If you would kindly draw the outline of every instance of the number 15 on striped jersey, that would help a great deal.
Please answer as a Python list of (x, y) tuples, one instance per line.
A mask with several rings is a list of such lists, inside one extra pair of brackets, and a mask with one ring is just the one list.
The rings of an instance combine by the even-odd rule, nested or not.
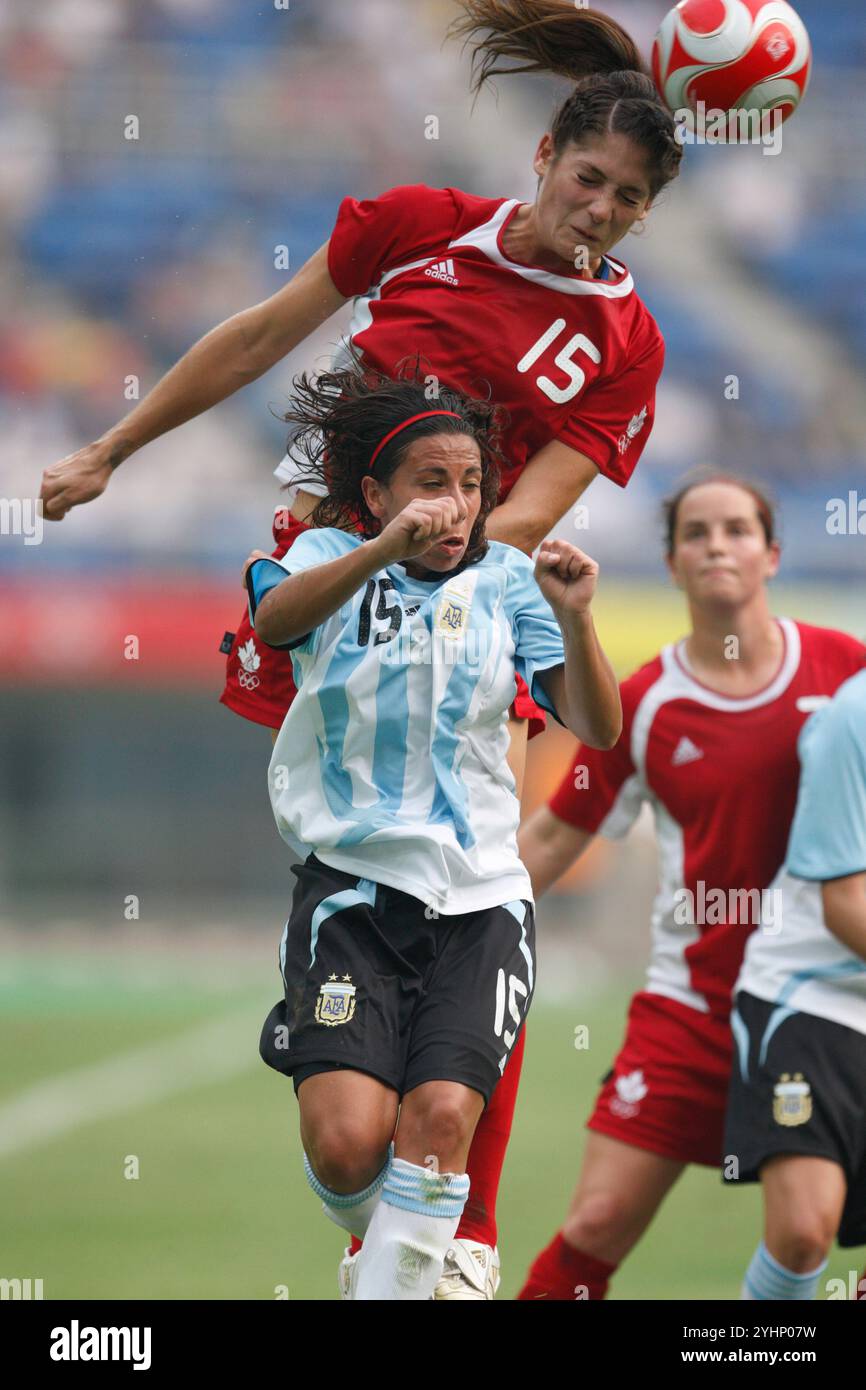
[[(601, 361), (601, 351), (583, 333), (576, 333), (569, 338), (558, 352), (554, 360), (554, 365), (567, 374), (569, 380), (566, 386), (558, 386), (546, 374), (536, 377), (536, 384), (542, 392), (557, 404), (562, 404), (574, 398), (586, 381), (586, 374), (574, 359), (575, 353), (582, 352), (598, 365)], [(566, 327), (566, 320), (558, 317), (518, 362), (517, 369), (521, 374), (527, 372), (560, 335)]]

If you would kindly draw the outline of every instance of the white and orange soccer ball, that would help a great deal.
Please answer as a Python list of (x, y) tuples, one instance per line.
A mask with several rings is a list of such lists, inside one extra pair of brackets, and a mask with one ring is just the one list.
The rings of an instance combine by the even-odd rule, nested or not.
[(674, 113), (692, 113), (686, 118), (689, 128), (699, 130), (708, 111), (760, 112), (763, 128), (785, 121), (796, 109), (808, 86), (811, 64), (811, 45), (806, 27), (793, 7), (784, 0), (681, 0), (665, 17), (653, 42), (652, 73), (660, 94)]

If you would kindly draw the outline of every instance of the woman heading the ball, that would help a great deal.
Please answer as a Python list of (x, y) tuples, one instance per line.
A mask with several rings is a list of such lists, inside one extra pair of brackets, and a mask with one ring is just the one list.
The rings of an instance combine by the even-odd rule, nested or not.
[[(376, 199), (343, 201), (330, 238), (276, 295), (230, 318), (197, 342), (130, 414), (99, 440), (45, 471), (42, 492), (46, 518), (56, 519), (102, 492), (117, 467), (148, 442), (208, 409), (271, 368), (352, 298), (354, 313), (345, 348), (392, 377), (404, 359), (421, 354), (439, 385), (485, 395), (508, 408), (499, 491), (486, 525), (489, 538), (532, 552), (599, 473), (625, 487), (651, 432), (665, 345), (624, 264), (610, 254), (627, 233), (643, 224), (659, 192), (678, 174), (682, 154), (673, 123), (630, 36), (611, 18), (561, 0), (463, 0), (456, 33), (474, 45), (474, 88), (511, 66), (561, 75), (576, 82), (537, 144), (532, 166), (539, 182), (534, 203), (417, 185), (392, 189)], [(458, 1234), (466, 1295), (474, 1297), (496, 1284), (496, 1193), (510, 1128), (521, 1064), (523, 1036), (479, 1128), (471, 1159), (473, 1193)], [(223, 701), (232, 711), (275, 730), (281, 726), (295, 692), (291, 660), (261, 643), (244, 615), (231, 642)], [(328, 486), (299, 479), (291, 457), (276, 470), (289, 491), (274, 520), (275, 558), (286, 555)], [(508, 753), (520, 786), (528, 734), (543, 729), (544, 713), (519, 680)]]
[(338, 505), (357, 518), (358, 533), (313, 525), (279, 562), (254, 552), (246, 571), (252, 621), (261, 640), (291, 652), (299, 688), (274, 746), (269, 772), (272, 807), (283, 838), (313, 849), (296, 869), (297, 883), (279, 954), (285, 995), (264, 1024), (260, 1049), (267, 1063), (294, 1079), (308, 1180), (334, 1220), (365, 1241), (351, 1272), (354, 1299), (422, 1300), (433, 1296), (469, 1190), (466, 1161), (472, 1134), (522, 1028), (534, 985), (534, 921), (530, 881), (516, 851), (519, 804), (505, 753), (517, 670), (536, 699), (591, 746), (610, 748), (621, 730), (617, 683), (595, 633), (590, 610), (599, 570), (592, 560), (562, 540), (543, 545), (535, 565), (517, 549), (487, 540), (484, 526), (497, 498), (498, 409), (445, 389), (432, 409), (421, 382), (393, 381), (366, 370), (300, 377), (290, 415), (297, 447), (329, 474), (328, 518)]
[[(609, 254), (628, 232), (645, 221), (653, 201), (678, 172), (682, 153), (672, 121), (629, 34), (608, 17), (561, 0), (463, 0), (455, 33), (474, 44), (474, 88), (510, 66), (559, 74), (577, 82), (539, 141), (532, 164), (539, 184), (533, 204), (417, 185), (395, 188), (372, 200), (344, 199), (330, 237), (282, 291), (217, 326), (189, 351), (128, 416), (99, 440), (45, 471), (42, 493), (46, 517), (53, 520), (102, 492), (116, 468), (143, 445), (208, 409), (277, 364), (351, 298), (355, 313), (344, 346), (383, 373), (394, 375), (401, 360), (419, 354), (436, 383), (477, 394), (479, 389), (509, 410), (498, 504), (489, 520), (490, 537), (532, 552), (600, 472), (625, 487), (650, 434), (664, 350), (659, 329), (641, 301), (627, 267)], [(224, 703), (245, 717), (278, 729), (293, 694), (291, 665), (283, 655), (261, 650), (242, 621), (229, 654)], [(276, 472), (288, 489), (287, 503), (277, 510), (276, 545), (284, 553), (318, 501), (308, 482), (301, 490), (290, 458)], [(254, 654), (257, 683), (239, 680)]]
[[(659, 1207), (689, 1163), (719, 1168), (733, 1150), (724, 1144), (726, 1106), (734, 1049), (731, 1027), (732, 993), (747, 941), (776, 902), (769, 890), (783, 860), (798, 791), (797, 739), (808, 715), (866, 663), (866, 648), (852, 636), (773, 616), (766, 587), (778, 569), (780, 552), (771, 505), (756, 487), (725, 473), (686, 484), (666, 506), (667, 569), (688, 600), (692, 631), (621, 684), (624, 730), (615, 748), (599, 752), (580, 747), (556, 794), (522, 828), (518, 844), (538, 897), (572, 864), (596, 836), (624, 837), (645, 804), (653, 810), (659, 848), (659, 882), (651, 919), (651, 952), (646, 984), (631, 1000), (625, 1039), (596, 1099), (574, 1196), (562, 1228), (536, 1259), (519, 1297), (526, 1301), (605, 1297), (609, 1280), (650, 1225)], [(789, 1247), (779, 1204), (768, 1214), (767, 1245), (784, 1264)], [(807, 1221), (822, 1193), (814, 1193), (811, 1207), (803, 1184), (801, 1213)], [(783, 957), (791, 939), (787, 928), (777, 940)]]

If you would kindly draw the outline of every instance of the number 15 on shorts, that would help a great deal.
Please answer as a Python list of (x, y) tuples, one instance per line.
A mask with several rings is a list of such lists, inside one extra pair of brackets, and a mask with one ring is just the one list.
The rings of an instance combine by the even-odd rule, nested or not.
[[(525, 1001), (528, 995), (528, 986), (513, 974), (509, 974), (506, 985), (506, 972), (500, 967), (497, 978), (494, 1033), (497, 1038), (501, 1037), (506, 1049), (499, 1063), (500, 1075), (504, 1070), (509, 1053), (514, 1044), (521, 1021), (520, 1005), (518, 1001)], [(505, 1027), (506, 1000), (509, 1015), (515, 1026), (513, 1030)]]

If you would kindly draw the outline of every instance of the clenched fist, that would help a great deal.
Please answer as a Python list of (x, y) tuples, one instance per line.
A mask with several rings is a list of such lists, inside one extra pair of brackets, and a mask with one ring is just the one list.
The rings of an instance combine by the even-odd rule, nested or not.
[(104, 492), (115, 466), (120, 460), (115, 449), (103, 440), (88, 445), (44, 470), (40, 494), (45, 520), (61, 521), (71, 508), (93, 500)]
[(385, 565), (396, 563), (421, 555), (436, 546), (452, 550), (456, 555), (462, 552), (468, 539), (467, 529), (468, 507), (464, 501), (450, 497), (441, 499), (414, 499), (388, 524), (374, 540)]
[(570, 616), (585, 613), (590, 607), (595, 591), (599, 573), (599, 566), (595, 561), (571, 544), (562, 540), (551, 540), (543, 543), (539, 551), (535, 567), (535, 578), (542, 593), (552, 608)]

